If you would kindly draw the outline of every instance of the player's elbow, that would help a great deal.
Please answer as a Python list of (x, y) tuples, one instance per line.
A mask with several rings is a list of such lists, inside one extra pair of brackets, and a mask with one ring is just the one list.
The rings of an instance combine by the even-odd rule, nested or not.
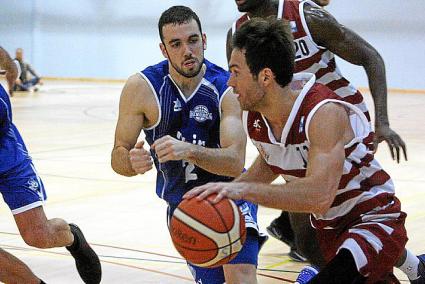
[(314, 198), (313, 211), (312, 213), (319, 215), (323, 215), (327, 213), (331, 207), (334, 201), (338, 185), (339, 184), (329, 183), (325, 183), (323, 184), (319, 184), (318, 190), (317, 191), (316, 198)]
[(123, 164), (119, 158), (119, 154), (118, 156), (116, 152), (115, 154), (115, 148), (112, 152), (111, 157), (111, 166), (114, 172), (115, 172), (120, 175), (124, 176), (129, 177), (135, 176), (137, 173), (132, 170), (128, 170)]
[(131, 177), (136, 175), (136, 173), (127, 171), (116, 165), (111, 161), (111, 166), (114, 172), (120, 175), (128, 177)]

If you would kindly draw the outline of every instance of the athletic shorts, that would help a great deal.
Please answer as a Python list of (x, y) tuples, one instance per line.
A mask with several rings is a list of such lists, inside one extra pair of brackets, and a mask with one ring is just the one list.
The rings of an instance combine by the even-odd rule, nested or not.
[(4, 200), (14, 215), (18, 214), (43, 205), (47, 197), (44, 186), (41, 179), (36, 171), (32, 162), (26, 162), (19, 165), (0, 175), (0, 191)]
[[(257, 212), (258, 206), (252, 203), (244, 201), (245, 202), (238, 202), (238, 205), (242, 213), (245, 217), (245, 221), (247, 229), (247, 237), (242, 249), (234, 259), (229, 262), (229, 264), (251, 264), (257, 267), (258, 261), (258, 257), (259, 251), (262, 245), (266, 240), (267, 237), (258, 233), (257, 216)], [(211, 268), (205, 268), (196, 266), (192, 264), (188, 263), (188, 267), (194, 278), (197, 284), (221, 284), (225, 283), (223, 267)], [(175, 207), (169, 206), (167, 214), (168, 224)]]
[(392, 201), (386, 206), (380, 210), (363, 214), (360, 220), (341, 232), (337, 232), (333, 229), (322, 229), (318, 231), (318, 236), (321, 249), (326, 261), (329, 262), (338, 252), (342, 248), (348, 249), (353, 255), (359, 273), (368, 278), (367, 283), (373, 283), (385, 280), (392, 274), (393, 267), (403, 252), (406, 243), (408, 239), (404, 225), (406, 214), (400, 210), (401, 206), (398, 199), (395, 196)]

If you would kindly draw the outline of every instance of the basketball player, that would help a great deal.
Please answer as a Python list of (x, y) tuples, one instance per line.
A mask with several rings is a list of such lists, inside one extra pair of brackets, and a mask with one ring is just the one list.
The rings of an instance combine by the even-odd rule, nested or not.
[[(157, 171), (156, 191), (158, 196), (168, 203), (168, 219), (181, 201), (183, 194), (195, 186), (204, 184), (211, 181), (229, 181), (243, 171), (246, 141), (241, 122), (241, 111), (235, 96), (227, 84), (229, 73), (205, 59), (206, 37), (202, 32), (201, 24), (198, 17), (190, 8), (183, 6), (174, 6), (162, 13), (158, 25), (161, 42), (160, 49), (166, 60), (145, 69), (129, 78), (122, 92), (119, 109), (119, 115), (115, 135), (115, 144), (112, 153), (112, 167), (119, 174), (129, 176), (146, 173), (155, 164)], [(238, 256), (228, 264), (215, 269), (201, 268), (188, 264), (196, 283), (257, 283), (256, 270), (259, 246), (258, 227), (256, 221), (257, 205), (240, 200), (238, 204), (245, 217), (248, 230), (247, 240)], [(137, 141), (142, 128), (146, 136), (146, 140), (150, 147), (150, 151), (145, 149), (143, 140)]]
[[(86, 241), (82, 232), (76, 225), (67, 223), (60, 218), (47, 219), (42, 206), (46, 197), (44, 186), (36, 171), (20, 134), (12, 121), (12, 110), (10, 100), (4, 89), (0, 84), (0, 191), (5, 201), (11, 210), (21, 235), (24, 240), (28, 245), (39, 248), (49, 248), (66, 246), (75, 260), (78, 272), (85, 283), (100, 284), (101, 276), (101, 268), (99, 258)], [(45, 283), (35, 276), (25, 264), (4, 250), (0, 250), (0, 281), (7, 283)], [(18, 75), (16, 66), (4, 49), (0, 48), (0, 67), (6, 70), (6, 75), (9, 85), (9, 89), (13, 90), (13, 84)]]
[[(273, 16), (279, 19), (284, 18), (290, 22), (296, 48), (295, 72), (305, 71), (315, 73), (318, 82), (326, 85), (346, 101), (354, 104), (362, 110), (370, 122), (368, 109), (359, 91), (343, 77), (336, 65), (334, 54), (354, 64), (363, 66), (367, 74), (373, 99), (375, 104), (375, 124), (374, 147), (376, 151), (379, 142), (384, 140), (388, 143), (392, 157), (399, 162), (400, 158), (400, 148), (407, 160), (405, 144), (398, 134), (390, 128), (387, 112), (387, 93), (384, 62), (378, 52), (368, 43), (354, 32), (338, 23), (334, 17), (311, 1), (285, 0), (242, 0), (235, 1), (239, 11), (246, 13), (237, 20), (227, 34), (227, 56), (229, 60), (232, 48), (231, 41), (232, 34), (240, 25), (251, 17), (263, 17)], [(314, 254), (316, 245), (312, 239), (313, 233), (309, 227), (308, 214), (293, 214), (289, 217), (286, 212), (282, 212), (281, 216), (273, 221), (267, 229), (270, 235), (286, 243), (291, 247), (290, 256), (296, 260), (305, 260), (304, 256), (317, 263), (321, 262), (320, 257)], [(325, 0), (314, 0), (321, 6), (326, 6), (330, 2)]]
[[(231, 75), (228, 84), (233, 87), (244, 113), (243, 120), (246, 131), (260, 153), (251, 167), (232, 183), (211, 183), (196, 188), (187, 193), (183, 198), (204, 198), (212, 193), (217, 193), (216, 202), (224, 197), (247, 200), (268, 207), (281, 209), (286, 211), (310, 213), (310, 218), (317, 232), (321, 250), (325, 259), (325, 266), (309, 283), (399, 283), (392, 273), (393, 267), (404, 250), (407, 239), (404, 223), (406, 214), (400, 210), (400, 203), (394, 194), (394, 186), (390, 177), (382, 168), (367, 145), (371, 132), (370, 124), (362, 110), (344, 101), (330, 89), (321, 84), (317, 84), (315, 75), (310, 73), (298, 73), (293, 78), (295, 53), (290, 25), (278, 20), (253, 19), (240, 27), (234, 36), (232, 53), (229, 64)], [(284, 184), (269, 185), (280, 173), (288, 182)]]

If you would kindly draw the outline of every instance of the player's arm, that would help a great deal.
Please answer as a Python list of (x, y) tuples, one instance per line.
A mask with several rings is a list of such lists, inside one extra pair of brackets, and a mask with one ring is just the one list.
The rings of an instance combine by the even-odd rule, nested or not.
[(202, 168), (207, 171), (215, 174), (236, 177), (242, 172), (245, 160), (245, 154), (246, 136), (243, 130), (241, 118), (241, 110), (238, 101), (230, 88), (224, 96), (222, 103), (222, 108), (220, 126), (220, 142), (221, 148), (208, 148), (179, 140), (169, 135), (157, 139), (152, 146), (155, 151), (158, 158), (159, 162), (163, 163), (172, 160), (186, 160)]
[(323, 214), (328, 211), (336, 195), (340, 179), (342, 175), (344, 159), (345, 159), (344, 144), (354, 137), (350, 127), (347, 113), (343, 107), (332, 104), (326, 104), (320, 108), (311, 120), (309, 129), (310, 147), (306, 177), (294, 180), (285, 184), (273, 185), (258, 183), (237, 182), (227, 183), (212, 183), (197, 187), (185, 194), (183, 198), (191, 198), (195, 196), (199, 199), (203, 199), (213, 193), (218, 193), (214, 201), (218, 202), (222, 197), (228, 197), (237, 200), (242, 199), (256, 203), (264, 206), (292, 212), (307, 212), (319, 214)]
[(233, 47), (232, 44), (232, 28), (230, 28), (227, 33), (226, 42), (226, 52), (227, 60), (229, 63), (231, 55)]
[(406, 160), (407, 159), (405, 143), (396, 132), (389, 127), (389, 121), (387, 109), (387, 87), (384, 61), (376, 49), (365, 40), (353, 31), (342, 25), (331, 15), (323, 9), (306, 5), (305, 12), (306, 21), (312, 36), (316, 43), (328, 49), (345, 60), (353, 64), (362, 66), (365, 70), (368, 78), (370, 90), (375, 104), (375, 148), (377, 144), (385, 139), (390, 147), (393, 160), (395, 157), (393, 150), (396, 150), (397, 158), (399, 162), (400, 154), (400, 147), (403, 151)]
[(273, 173), (273, 172), (261, 155), (258, 155), (254, 162), (252, 164), (247, 170), (234, 180), (234, 182), (251, 182), (264, 183), (268, 184), (274, 181), (278, 176), (278, 174)]
[[(111, 157), (111, 163), (113, 170), (119, 174), (126, 176), (133, 176), (139, 173), (143, 173), (153, 167), (150, 157), (145, 149), (143, 149), (143, 142), (136, 142), (145, 121), (145, 116), (144, 109), (146, 105), (146, 98), (152, 93), (147, 83), (139, 74), (135, 74), (128, 79), (121, 94), (119, 106), (119, 113), (115, 133), (115, 139), (114, 146)], [(139, 152), (141, 159), (139, 167), (134, 166), (130, 158), (130, 151)]]
[(12, 94), (13, 90), (13, 87), (18, 76), (18, 70), (16, 65), (11, 58), (7, 52), (1, 47), (0, 48), (0, 69), (2, 69), (6, 71), (6, 79), (8, 83), (9, 90), (9, 94)]

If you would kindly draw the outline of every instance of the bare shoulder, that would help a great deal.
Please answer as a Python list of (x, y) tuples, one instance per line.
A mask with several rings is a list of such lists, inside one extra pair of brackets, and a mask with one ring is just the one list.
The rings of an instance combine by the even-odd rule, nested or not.
[(228, 88), (224, 94), (222, 95), (224, 96), (222, 100), (222, 113), (223, 115), (240, 116), (241, 114), (241, 110), (239, 102), (237, 99), (237, 95), (234, 93), (232, 88)]
[(139, 112), (148, 112), (156, 103), (155, 96), (148, 82), (139, 74), (135, 73), (129, 77), (125, 84), (121, 94), (120, 103), (121, 105), (125, 105), (130, 108)]
[(349, 121), (348, 112), (345, 106), (342, 105), (342, 104), (330, 102), (323, 105), (314, 113), (309, 124), (308, 131), (309, 140), (310, 140), (312, 144), (334, 144), (339, 141), (343, 140), (346, 131), (349, 127)]
[(326, 42), (332, 40), (340, 40), (344, 35), (344, 30), (342, 25), (328, 12), (322, 8), (311, 5), (307, 3), (305, 4), (304, 13), (305, 19), (311, 34), (314, 40), (321, 45), (326, 46)]

